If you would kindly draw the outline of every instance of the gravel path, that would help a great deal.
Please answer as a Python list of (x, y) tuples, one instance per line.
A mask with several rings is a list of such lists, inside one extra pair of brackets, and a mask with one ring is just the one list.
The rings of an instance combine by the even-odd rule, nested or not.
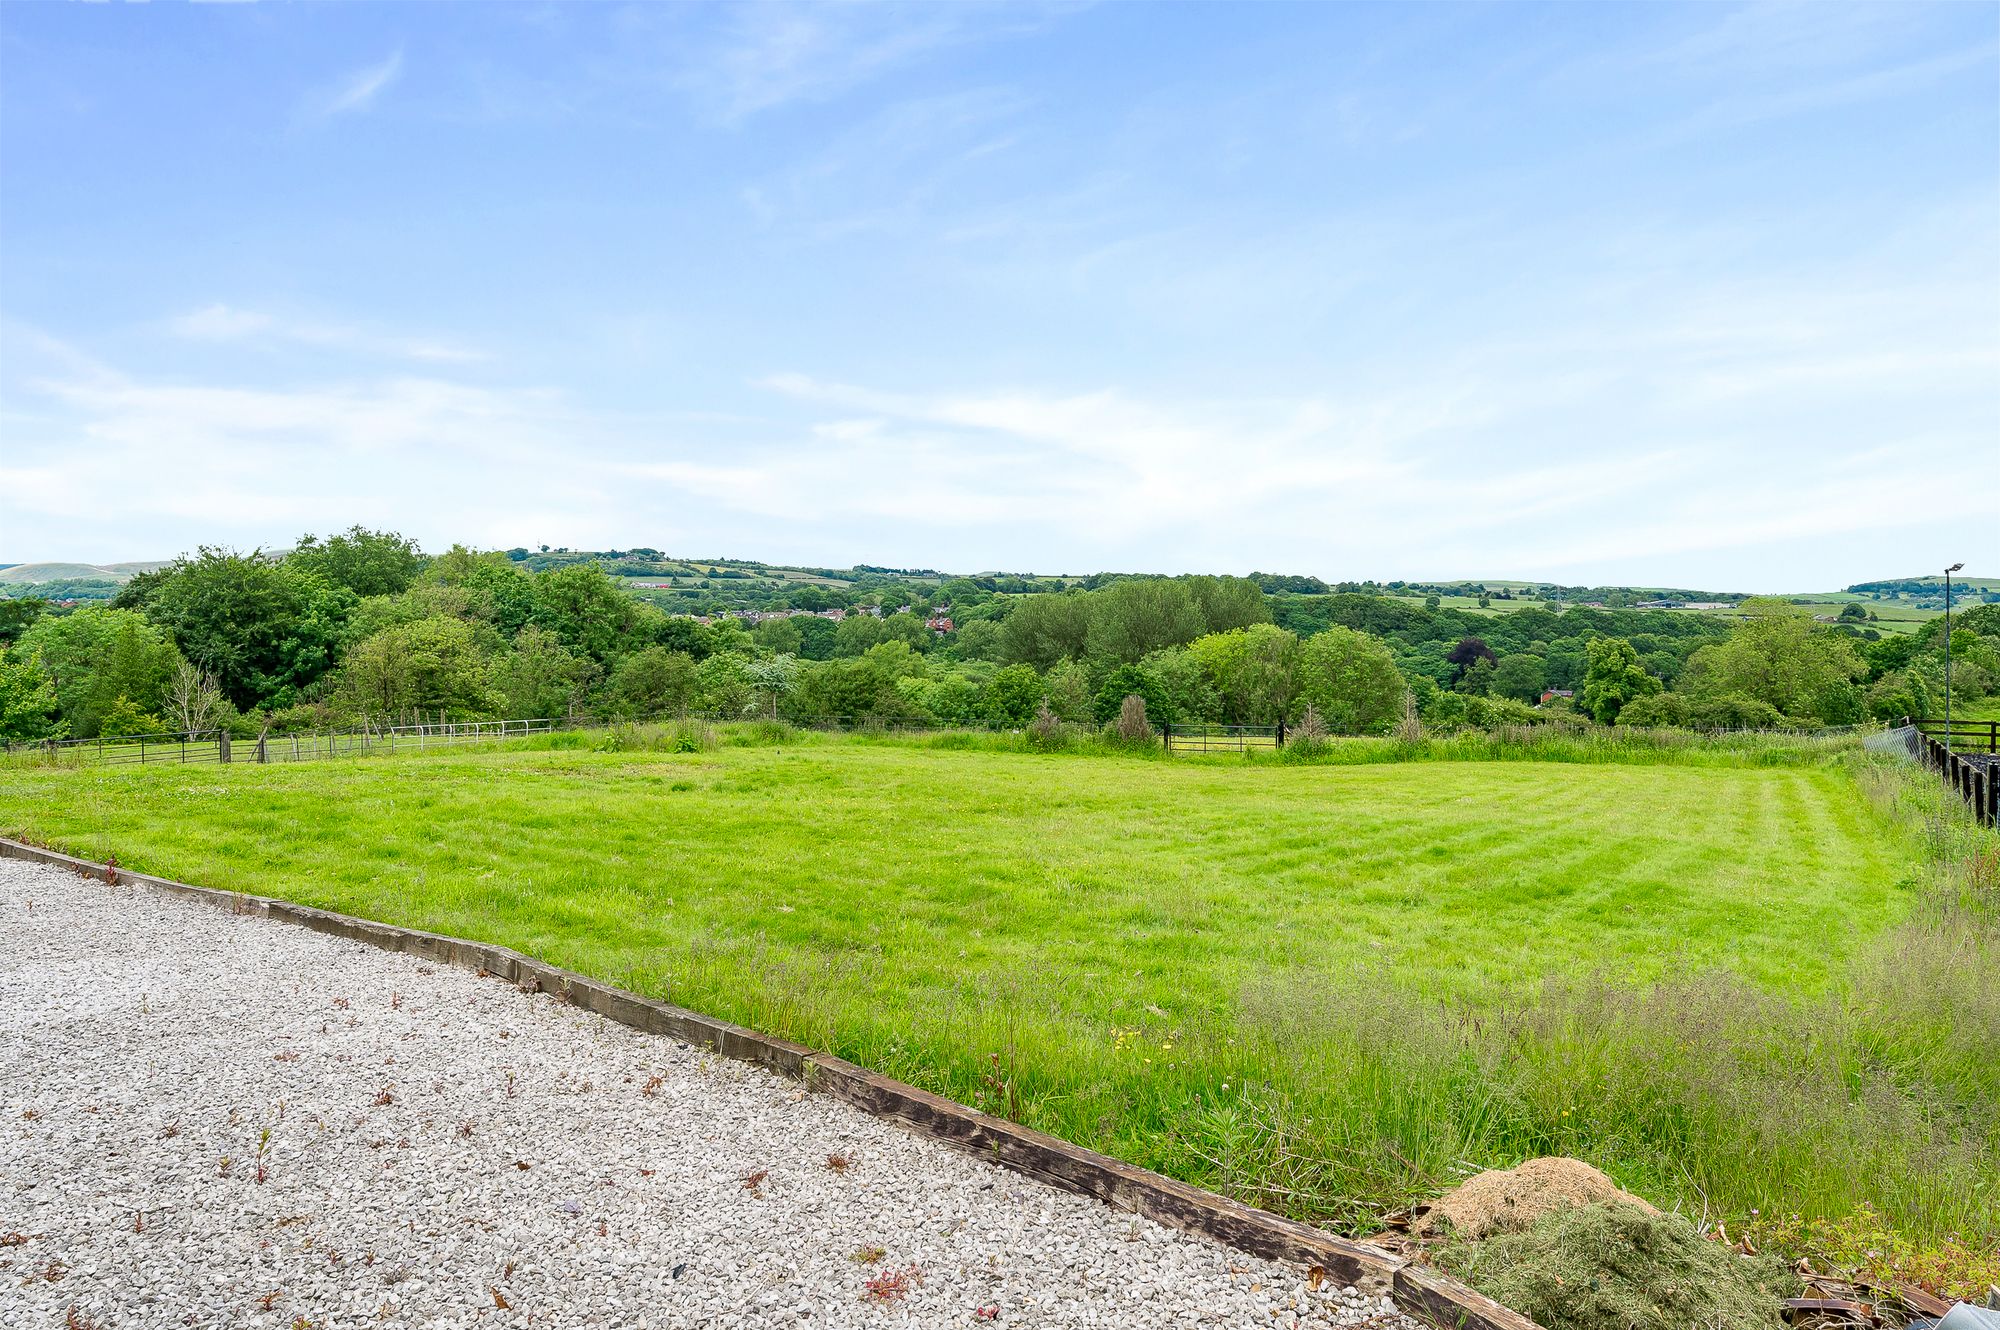
[(689, 1326), (1172, 1326), (1415, 1325), (1347, 1289), (1310, 1289), (1302, 1271), (1224, 1250), (949, 1151), (763, 1070), (720, 1059), (491, 980), (290, 926), (0, 858), (0, 1327)]

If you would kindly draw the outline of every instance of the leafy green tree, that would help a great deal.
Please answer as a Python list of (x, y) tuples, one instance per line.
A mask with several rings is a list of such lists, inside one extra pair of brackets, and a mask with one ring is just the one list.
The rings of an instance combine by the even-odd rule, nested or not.
[(47, 602), (39, 597), (20, 597), (16, 598), (0, 598), (0, 647), (15, 642), (44, 612)]
[(1201, 604), (1188, 582), (1163, 578), (1135, 578), (1118, 581), (1086, 598), (1088, 615), (1085, 648), (1088, 657), (1111, 664), (1134, 663), (1154, 650), (1188, 644), (1207, 631), (1207, 620)]
[(168, 684), (183, 659), (166, 632), (133, 610), (88, 606), (65, 616), (43, 619), (24, 633), (17, 648), (21, 656), (35, 660), (41, 673), (52, 682), (64, 727), (76, 738), (98, 737), (107, 718), (121, 698), (139, 713), (155, 712), (162, 706)]
[(119, 695), (106, 707), (99, 721), (99, 733), (105, 738), (163, 734), (167, 729), (167, 724), (161, 717), (145, 710), (128, 698)]
[(1149, 653), (1139, 664), (1141, 671), (1156, 682), (1162, 703), (1154, 708), (1155, 719), (1178, 722), (1217, 721), (1223, 718), (1224, 709), (1208, 669), (1189, 647), (1172, 647)]
[(952, 636), (955, 652), (962, 660), (999, 660), (1002, 654), (1002, 625), (992, 620), (979, 619), (959, 624)]
[(1336, 625), (1305, 640), (1299, 651), (1298, 692), (1300, 703), (1311, 703), (1328, 732), (1344, 734), (1374, 734), (1386, 732), (1402, 714), (1404, 698), (1409, 686), (1384, 642), (1367, 634)]
[(1501, 657), (1495, 667), (1491, 683), (1491, 693), (1525, 702), (1537, 701), (1547, 686), (1547, 670), (1545, 662), (1541, 656), (1523, 652), (1514, 652)]
[(422, 571), (425, 561), (415, 542), (392, 532), (377, 532), (356, 525), (343, 534), (332, 536), (323, 541), (313, 534), (305, 535), (286, 561), (336, 586), (344, 587), (359, 597), (398, 594), (408, 589)]
[(699, 698), (703, 684), (696, 660), (686, 652), (654, 646), (621, 658), (612, 675), (610, 693), (614, 710), (623, 717), (659, 715), (690, 709)]
[(1457, 684), (1458, 690), (1470, 696), (1485, 697), (1491, 691), (1493, 680), (1497, 670), (1495, 660), (1490, 657), (1481, 657), (1472, 661)]
[(480, 718), (493, 711), (492, 659), (501, 644), (491, 628), (454, 618), (433, 617), (384, 629), (355, 644), (342, 665), (335, 684), (340, 698), (351, 710), (368, 717), (395, 720), (412, 715), (430, 717), (441, 711), (450, 719)]
[(836, 626), (832, 621), (816, 617), (804, 617), (793, 620), (799, 627), (801, 643), (798, 652), (801, 659), (818, 661), (832, 659), (835, 649)]
[(1199, 610), (1206, 633), (1220, 633), (1272, 622), (1269, 603), (1261, 588), (1253, 579), (1198, 575), (1177, 579), (1186, 585)]
[(582, 563), (551, 570), (537, 576), (534, 583), (535, 608), (532, 622), (556, 635), (567, 646), (604, 665), (615, 657), (637, 646), (632, 633), (639, 619), (638, 603), (617, 586), (614, 580), (594, 563)]
[(1024, 664), (1008, 665), (998, 671), (985, 687), (984, 697), (987, 715), (994, 724), (1017, 728), (1026, 725), (1044, 698), (1043, 680), (1032, 667)]
[(354, 593), (302, 568), (270, 560), (259, 554), (244, 555), (204, 546), (193, 559), (183, 557), (168, 568), (145, 599), (145, 617), (166, 629), (187, 658), (216, 674), (227, 698), (241, 710), (265, 703), (281, 705), (331, 669), (346, 635), (345, 622), (358, 603)]
[(1267, 623), (1202, 636), (1187, 647), (1188, 655), (1199, 663), (1213, 685), (1225, 723), (1244, 725), (1274, 725), (1289, 718), (1294, 709), (1300, 644), (1295, 634)]
[(758, 624), (752, 635), (759, 647), (772, 653), (797, 655), (803, 644), (803, 636), (793, 617), (764, 620)]
[(59, 738), (66, 733), (60, 719), (60, 706), (53, 681), (42, 669), (38, 656), (0, 644), (0, 741), (13, 742)]
[(750, 672), (751, 658), (736, 652), (719, 652), (699, 662), (696, 671), (699, 688), (695, 701), (702, 709), (726, 717), (736, 717), (754, 713), (758, 708), (759, 699), (758, 688)]
[(580, 705), (601, 671), (590, 659), (576, 655), (551, 634), (531, 624), (523, 628), (510, 649), (493, 662), (491, 679), (498, 706), (506, 717), (516, 719), (565, 717)]
[(538, 607), (536, 577), (500, 553), (478, 553), (462, 545), (455, 545), (432, 561), (424, 573), (425, 580), (439, 586), (462, 589), (467, 597), (467, 612), (511, 638), (535, 615)]
[(1587, 650), (1588, 662), (1582, 695), (1583, 708), (1601, 724), (1614, 724), (1620, 710), (1628, 701), (1662, 692), (1660, 680), (1646, 672), (1630, 642), (1622, 638), (1603, 637), (1591, 641)]
[(1696, 698), (1744, 697), (1767, 704), (1786, 716), (1840, 723), (1859, 714), (1863, 703), (1855, 681), (1866, 677), (1869, 669), (1848, 635), (1816, 624), (1806, 612), (1779, 600), (1755, 599), (1742, 602), (1743, 620), (1725, 641), (1704, 646), (1691, 655), (1678, 688)]
[(1084, 656), (1090, 627), (1090, 596), (1078, 593), (1030, 595), (1013, 600), (1006, 618), (1000, 623), (998, 660), (1029, 665), (1046, 671), (1059, 660)]
[(774, 656), (749, 660), (743, 666), (743, 674), (755, 694), (754, 708), (761, 714), (776, 715), (779, 706), (796, 686), (801, 666), (799, 658), (791, 654), (781, 653)]
[(1088, 669), (1079, 661), (1066, 659), (1058, 662), (1048, 671), (1044, 683), (1045, 698), (1054, 714), (1062, 721), (1081, 722), (1093, 719), (1094, 701)]
[(1126, 696), (1138, 696), (1143, 700), (1145, 716), (1153, 723), (1177, 723), (1181, 718), (1175, 715), (1170, 702), (1158, 679), (1139, 664), (1127, 664), (1112, 670), (1100, 684), (1095, 701), (1095, 718), (1101, 724), (1119, 719)]

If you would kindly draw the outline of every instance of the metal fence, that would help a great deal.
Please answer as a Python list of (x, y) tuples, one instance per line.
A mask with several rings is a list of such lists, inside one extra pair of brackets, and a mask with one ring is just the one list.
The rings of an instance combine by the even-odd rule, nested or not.
[(230, 736), (223, 730), (13, 743), (3, 746), (7, 754), (32, 753), (46, 756), (50, 761), (80, 764), (223, 763), (231, 760)]
[(1166, 724), (1161, 727), (1162, 742), (1169, 752), (1227, 752), (1240, 753), (1276, 751), (1285, 744), (1286, 728), (1283, 724), (1271, 726), (1249, 726), (1196, 723)]
[(548, 734), (565, 725), (563, 721), (546, 719), (457, 722), (359, 728), (355, 730), (234, 738), (224, 730), (9, 744), (3, 749), (7, 755), (75, 765), (173, 763), (289, 762), (380, 752), (417, 751)]

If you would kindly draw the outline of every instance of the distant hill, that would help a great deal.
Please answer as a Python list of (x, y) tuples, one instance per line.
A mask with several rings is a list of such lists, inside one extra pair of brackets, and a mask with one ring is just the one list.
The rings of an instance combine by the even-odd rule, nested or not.
[(170, 560), (132, 561), (100, 565), (66, 562), (21, 563), (0, 567), (0, 583), (23, 584), (81, 580), (108, 580), (122, 583), (138, 573), (164, 567)]

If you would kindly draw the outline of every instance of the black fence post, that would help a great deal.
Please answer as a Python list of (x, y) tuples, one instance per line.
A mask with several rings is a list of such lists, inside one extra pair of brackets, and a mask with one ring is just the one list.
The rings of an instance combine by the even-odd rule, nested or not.
[(1282, 718), (1276, 723), (1274, 747), (1279, 748), (1284, 747), (1286, 736), (1286, 726)]

